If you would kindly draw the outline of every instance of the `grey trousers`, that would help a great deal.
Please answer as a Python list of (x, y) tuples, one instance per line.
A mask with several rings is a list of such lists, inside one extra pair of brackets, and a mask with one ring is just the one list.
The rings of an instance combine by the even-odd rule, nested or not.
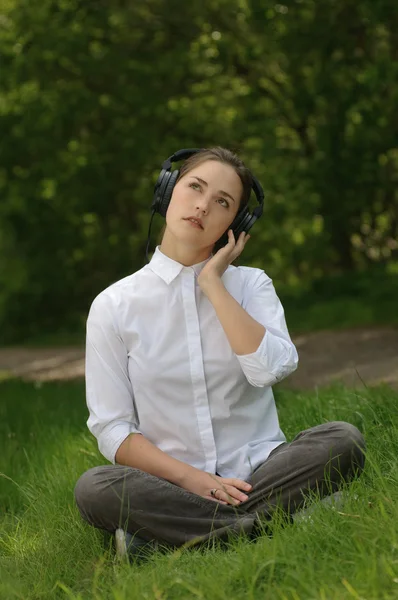
[(155, 540), (168, 546), (178, 547), (188, 542), (201, 544), (212, 538), (227, 540), (231, 534), (253, 534), (260, 521), (271, 519), (278, 506), (289, 515), (303, 506), (306, 495), (312, 491), (319, 492), (321, 498), (333, 493), (362, 471), (365, 460), (365, 440), (357, 428), (349, 423), (337, 421), (316, 426), (299, 433), (292, 442), (282, 444), (272, 451), (268, 458), (252, 474), (248, 481), (253, 486), (246, 501), (237, 506), (223, 505), (190, 492), (168, 481), (137, 469), (120, 465), (107, 465), (91, 468), (80, 477), (75, 487), (75, 499), (81, 515), (90, 525), (111, 532), (121, 527), (145, 540)]

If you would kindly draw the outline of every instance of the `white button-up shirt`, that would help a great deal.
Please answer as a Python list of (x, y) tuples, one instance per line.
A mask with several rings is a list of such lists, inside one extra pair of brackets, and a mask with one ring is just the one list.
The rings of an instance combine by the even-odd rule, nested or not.
[(266, 332), (257, 350), (248, 355), (237, 355), (233, 351), (212, 304), (197, 284), (196, 278), (210, 258), (193, 266), (185, 266), (164, 255), (157, 246), (150, 263), (134, 273), (112, 284), (94, 299), (87, 320), (86, 355), (86, 395), (89, 412), (88, 428), (97, 439), (99, 449), (105, 458), (114, 464), (116, 451), (130, 433), (139, 432), (165, 453), (201, 470), (227, 477), (236, 477), (246, 480), (254, 469), (266, 459), (272, 450), (286, 440), (280, 428), (271, 386), (295, 370), (298, 362), (297, 351), (289, 336), (282, 307), (270, 278), (259, 268), (229, 266), (222, 276), (222, 281), (227, 290), (251, 316), (265, 327)]

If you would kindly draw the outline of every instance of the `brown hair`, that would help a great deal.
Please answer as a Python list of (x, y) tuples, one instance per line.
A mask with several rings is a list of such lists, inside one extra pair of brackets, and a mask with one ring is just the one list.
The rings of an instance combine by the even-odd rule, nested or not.
[[(180, 168), (178, 177), (176, 183), (187, 173), (197, 166), (208, 160), (216, 160), (225, 164), (232, 166), (242, 182), (243, 190), (238, 211), (235, 218), (248, 206), (250, 196), (253, 182), (251, 174), (249, 170), (238, 156), (230, 150), (222, 147), (215, 147), (211, 148), (205, 148), (194, 154), (190, 158), (186, 159)], [(212, 253), (214, 254), (220, 249), (228, 243), (228, 237), (226, 232), (222, 237), (215, 242)], [(159, 235), (158, 245), (162, 243), (163, 238), (167, 225), (165, 223)]]

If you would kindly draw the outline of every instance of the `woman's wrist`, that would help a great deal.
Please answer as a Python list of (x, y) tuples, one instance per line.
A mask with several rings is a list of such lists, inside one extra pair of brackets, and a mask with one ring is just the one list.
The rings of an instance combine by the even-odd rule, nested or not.
[(189, 481), (193, 479), (199, 470), (188, 464), (182, 463), (180, 469), (176, 470), (175, 477), (173, 483), (185, 489), (189, 485)]

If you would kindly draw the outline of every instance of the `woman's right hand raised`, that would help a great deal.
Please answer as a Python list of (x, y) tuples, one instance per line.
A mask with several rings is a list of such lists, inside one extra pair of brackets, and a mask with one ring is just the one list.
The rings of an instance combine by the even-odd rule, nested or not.
[[(198, 469), (192, 468), (184, 477), (180, 485), (186, 490), (201, 496), (207, 499), (215, 501), (224, 504), (228, 504), (236, 506), (240, 504), (248, 499), (247, 493), (251, 491), (252, 487), (248, 482), (235, 478), (225, 478), (202, 471)], [(212, 489), (214, 495), (211, 494)]]

